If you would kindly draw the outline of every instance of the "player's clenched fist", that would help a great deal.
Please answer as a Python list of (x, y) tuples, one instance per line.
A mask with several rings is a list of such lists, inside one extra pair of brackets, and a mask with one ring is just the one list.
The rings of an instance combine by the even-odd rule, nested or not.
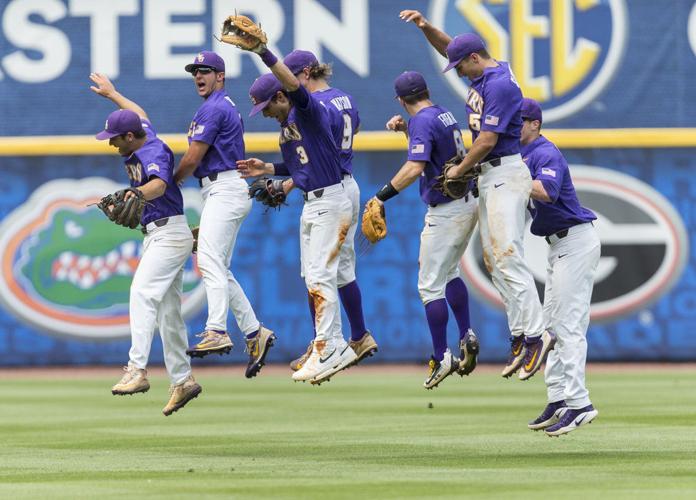
[(405, 132), (407, 129), (406, 123), (401, 115), (395, 115), (391, 118), (390, 118), (386, 124), (386, 129), (391, 130), (397, 132)]
[(423, 28), (428, 22), (426, 18), (417, 10), (404, 10), (399, 13), (399, 18), (406, 22), (412, 22), (419, 28)]

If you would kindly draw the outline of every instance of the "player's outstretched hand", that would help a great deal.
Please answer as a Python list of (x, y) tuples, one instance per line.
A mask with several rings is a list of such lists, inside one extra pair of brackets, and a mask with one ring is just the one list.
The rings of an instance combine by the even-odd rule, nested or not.
[(423, 28), (428, 22), (426, 18), (419, 11), (415, 10), (402, 10), (399, 15), (400, 19), (406, 22), (412, 22), (419, 28)]
[(102, 96), (108, 98), (115, 92), (115, 88), (113, 84), (108, 77), (100, 73), (94, 72), (90, 74), (90, 78), (97, 86), (90, 86), (90, 89), (97, 94)]
[(272, 175), (275, 172), (269, 172), (267, 171), (265, 162), (257, 158), (251, 158), (243, 160), (237, 160), (237, 168), (243, 178), (256, 177), (268, 174)]
[(386, 124), (386, 129), (391, 130), (397, 132), (405, 132), (407, 129), (406, 123), (401, 115), (395, 115), (391, 118), (390, 118)]

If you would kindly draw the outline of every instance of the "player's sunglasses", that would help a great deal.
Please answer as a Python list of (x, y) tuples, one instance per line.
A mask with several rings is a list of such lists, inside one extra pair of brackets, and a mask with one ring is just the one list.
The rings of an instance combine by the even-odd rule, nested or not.
[(205, 67), (198, 67), (200, 68), (195, 68), (191, 70), (191, 75), (195, 76), (199, 73), (206, 75), (211, 73), (214, 71), (213, 68)]

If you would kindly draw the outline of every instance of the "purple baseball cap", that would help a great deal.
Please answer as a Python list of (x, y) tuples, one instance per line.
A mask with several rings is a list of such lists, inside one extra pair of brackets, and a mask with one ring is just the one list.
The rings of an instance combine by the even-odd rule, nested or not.
[(540, 106), (538, 102), (532, 99), (528, 98), (524, 98), (522, 101), (521, 112), (521, 118), (529, 120), (537, 120), (542, 122), (542, 111)]
[(136, 113), (130, 110), (120, 109), (113, 112), (107, 118), (104, 130), (95, 135), (96, 139), (101, 140), (106, 140), (130, 132), (136, 133), (137, 132), (143, 131), (141, 119)]
[(465, 34), (459, 35), (450, 41), (446, 48), (449, 64), (444, 68), (443, 73), (448, 72), (471, 54), (479, 51), (485, 49), (485, 44), (477, 34), (469, 33)]
[(202, 51), (195, 57), (194, 62), (185, 66), (185, 71), (190, 73), (195, 69), (202, 67), (208, 67), (217, 72), (225, 72), (225, 65), (224, 61), (217, 53), (210, 51)]
[(292, 73), (296, 75), (304, 70), (304, 68), (310, 67), (319, 63), (317, 58), (312, 52), (303, 50), (294, 50), (283, 59), (283, 63), (289, 68)]
[(278, 91), (283, 90), (282, 84), (280, 82), (272, 73), (267, 73), (257, 78), (253, 83), (249, 91), (250, 97), (254, 105), (249, 115), (251, 117), (262, 111), (277, 93)]
[(402, 97), (419, 94), (427, 89), (427, 85), (423, 75), (415, 71), (406, 71), (397, 77), (394, 83), (395, 92), (397, 97)]

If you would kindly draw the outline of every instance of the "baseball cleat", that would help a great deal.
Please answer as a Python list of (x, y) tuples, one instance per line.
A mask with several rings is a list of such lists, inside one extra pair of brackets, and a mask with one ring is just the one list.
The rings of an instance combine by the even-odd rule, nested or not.
[(506, 365), (501, 374), (505, 378), (511, 377), (520, 367), (524, 361), (526, 350), (524, 339), (524, 335), (518, 336), (511, 336), (510, 341), (511, 345), (510, 352)]
[(292, 375), (292, 379), (296, 381), (308, 381), (316, 378), (320, 378), (324, 373), (330, 370), (340, 362), (340, 352), (336, 347), (328, 346), (326, 341), (318, 341), (314, 340), (313, 347), (311, 354), (301, 368)]
[(201, 357), (215, 353), (222, 355), (230, 352), (233, 346), (231, 339), (227, 333), (220, 333), (211, 330), (207, 330), (199, 334), (196, 336), (203, 339), (199, 343), (189, 348), (186, 352), (191, 358)]
[(549, 351), (554, 348), (556, 341), (556, 336), (547, 329), (539, 337), (525, 337), (525, 341), (526, 352), (524, 361), (518, 375), (520, 380), (527, 380), (533, 376), (540, 368), (547, 356)]
[(598, 416), (598, 412), (591, 404), (581, 409), (572, 409), (568, 408), (557, 423), (545, 429), (545, 433), (549, 436), (559, 436), (570, 432), (580, 427), (590, 423)]
[(544, 429), (557, 423), (567, 410), (567, 406), (563, 400), (559, 401), (548, 403), (542, 413), (534, 420), (528, 423), (528, 428), (536, 431)]
[(145, 369), (139, 369), (129, 364), (128, 366), (123, 367), (125, 373), (120, 381), (112, 387), (112, 395), (130, 395), (138, 393), (145, 393), (151, 388), (147, 377), (147, 373)]
[(477, 356), (479, 352), (479, 342), (473, 330), (469, 329), (465, 335), (460, 341), (460, 358), (457, 373), (461, 376), (467, 376), (475, 370), (477, 363)]
[(246, 351), (249, 355), (249, 360), (245, 374), (246, 379), (254, 377), (259, 373), (265, 362), (266, 355), (272, 346), (276, 338), (272, 330), (260, 326), (258, 333), (252, 338), (246, 340)]
[(329, 381), (333, 375), (357, 362), (357, 355), (349, 344), (344, 341), (342, 346), (340, 348), (339, 358), (337, 364), (330, 369), (315, 377), (309, 381), (314, 385), (320, 385), (321, 383)]
[(349, 345), (356, 355), (356, 359), (350, 366), (356, 365), (364, 359), (373, 355), (378, 351), (378, 346), (370, 331), (366, 331), (359, 340), (350, 340)]
[(193, 376), (189, 376), (185, 381), (179, 384), (170, 386), (170, 398), (168, 403), (163, 409), (163, 415), (168, 416), (177, 411), (184, 406), (191, 400), (197, 397), (202, 391), (202, 387), (194, 380)]
[(429, 364), (429, 374), (423, 385), (427, 389), (432, 389), (436, 387), (448, 376), (457, 370), (459, 366), (459, 360), (451, 354), (450, 350), (448, 348), (445, 353), (442, 361), (438, 361), (431, 357)]
[(296, 372), (301, 369), (311, 354), (313, 349), (313, 341), (311, 341), (308, 346), (307, 351), (298, 358), (294, 360), (290, 363), (290, 369)]

